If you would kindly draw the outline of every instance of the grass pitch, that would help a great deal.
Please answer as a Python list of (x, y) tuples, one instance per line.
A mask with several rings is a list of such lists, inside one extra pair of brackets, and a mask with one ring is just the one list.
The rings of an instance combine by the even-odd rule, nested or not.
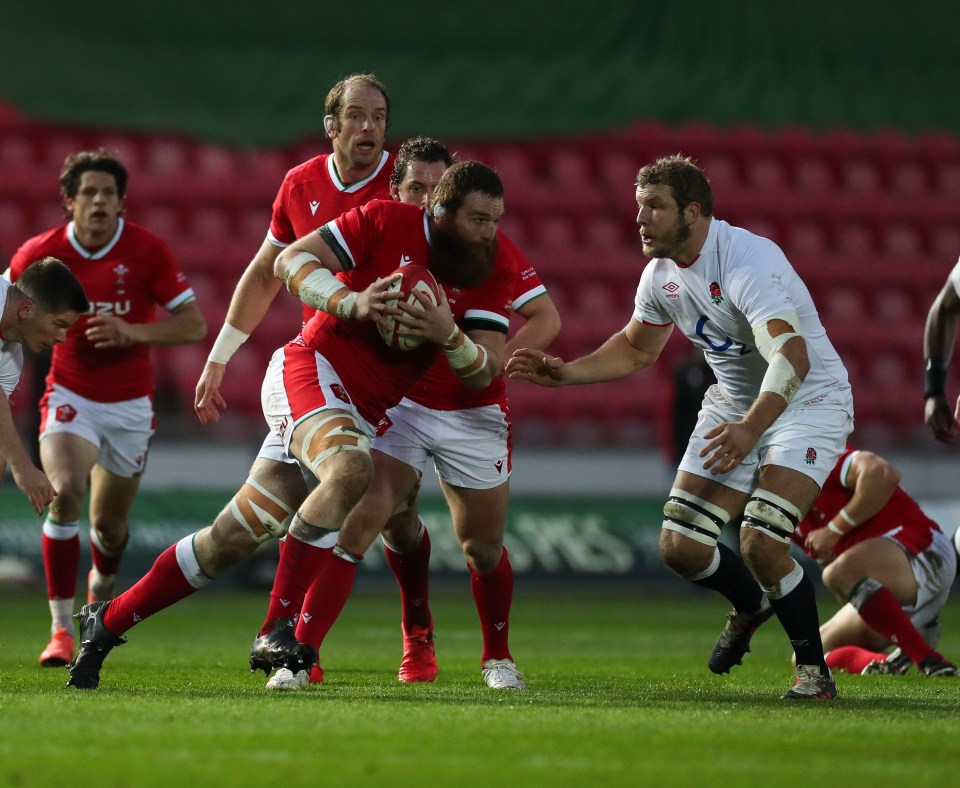
[[(0, 786), (148, 786), (159, 785), (300, 786), (481, 786), (844, 785), (960, 785), (960, 679), (839, 676), (840, 699), (830, 703), (786, 703), (778, 697), (792, 682), (786, 639), (774, 619), (755, 635), (753, 653), (730, 676), (712, 676), (705, 663), (723, 621), (724, 601), (707, 595), (646, 596), (637, 591), (596, 592), (516, 590), (510, 646), (531, 687), (527, 692), (491, 691), (481, 683), (477, 615), (465, 586), (434, 592), (440, 676), (434, 685), (403, 685), (395, 679), (401, 651), (396, 593), (358, 590), (321, 651), (327, 682), (299, 694), (267, 694), (263, 674), (250, 675), (245, 658), (266, 604), (265, 594), (204, 591), (136, 627), (106, 661), (99, 690), (84, 692), (65, 687), (66, 669), (40, 669), (35, 661), (47, 638), (47, 605), (42, 596), (5, 593), (0, 605)], [(960, 659), (960, 603), (945, 610), (942, 651)], [(822, 598), (821, 615), (831, 615), (836, 604)]]

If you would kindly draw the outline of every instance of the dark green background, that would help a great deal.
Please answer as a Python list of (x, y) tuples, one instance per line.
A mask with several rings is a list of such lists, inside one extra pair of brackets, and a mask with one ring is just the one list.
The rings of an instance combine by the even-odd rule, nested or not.
[(675, 124), (703, 118), (721, 126), (748, 121), (771, 129), (797, 123), (817, 130), (838, 125), (866, 130), (889, 126), (912, 132), (934, 129), (960, 132), (960, 54), (956, 5), (942, 0), (908, 4), (886, 0), (790, 3), (688, 1), (684, 3), (520, 1), (468, 5), (448, 2), (282, 3), (234, 0), (228, 4), (177, 0), (155, 3), (66, 4), (43, 0), (8, 5), (0, 22), (0, 98), (42, 118), (100, 126), (175, 131), (247, 147), (283, 144), (318, 131), (325, 92), (336, 79), (355, 70), (374, 70), (388, 86), (395, 104), (391, 137), (428, 133), (447, 139), (541, 137), (619, 128), (649, 118)]

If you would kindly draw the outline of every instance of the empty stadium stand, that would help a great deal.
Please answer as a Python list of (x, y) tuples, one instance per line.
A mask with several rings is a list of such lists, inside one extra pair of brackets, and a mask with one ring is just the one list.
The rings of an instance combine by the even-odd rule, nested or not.
[[(553, 349), (564, 357), (588, 352), (627, 322), (644, 260), (635, 234), (633, 193), (636, 168), (656, 156), (679, 151), (698, 158), (715, 188), (715, 215), (777, 240), (808, 284), (831, 338), (846, 361), (854, 384), (858, 432), (869, 432), (874, 445), (904, 447), (922, 435), (919, 393), (923, 323), (926, 311), (960, 251), (960, 141), (949, 135), (930, 133), (913, 138), (892, 130), (861, 135), (841, 128), (820, 134), (796, 127), (773, 133), (746, 126), (723, 129), (700, 123), (671, 128), (652, 121), (616, 132), (582, 139), (451, 143), (460, 156), (481, 158), (501, 171), (507, 190), (504, 230), (525, 250), (561, 308), (564, 328)], [(56, 179), (66, 153), (100, 145), (118, 151), (132, 170), (127, 214), (166, 238), (193, 282), (215, 337), (235, 281), (266, 235), (272, 199), (287, 168), (327, 148), (321, 140), (305, 140), (280, 151), (235, 150), (181, 138), (59, 128), (5, 115), (0, 130), (0, 253), (8, 259), (22, 240), (62, 220)], [(509, 382), (516, 440), (529, 444), (628, 446), (657, 440), (670, 392), (670, 375), (679, 347), (674, 336), (661, 363), (631, 381), (557, 392)], [(226, 392), (233, 410), (243, 411), (260, 432), (259, 381), (271, 351), (297, 332), (298, 308), (286, 295), (231, 365)], [(188, 413), (207, 348), (158, 349), (158, 386), (167, 399)]]

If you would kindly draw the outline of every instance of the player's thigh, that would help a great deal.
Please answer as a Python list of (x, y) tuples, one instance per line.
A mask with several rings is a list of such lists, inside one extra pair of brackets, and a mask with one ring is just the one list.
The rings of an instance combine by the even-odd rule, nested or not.
[(509, 482), (504, 482), (498, 487), (475, 489), (453, 486), (441, 481), (441, 487), (450, 509), (455, 532), (462, 545), (473, 543), (499, 546), (503, 543), (509, 498)]
[(917, 599), (918, 585), (909, 558), (902, 547), (892, 540), (879, 537), (862, 541), (845, 550), (838, 558), (824, 569), (825, 582), (830, 581), (830, 574), (839, 574), (841, 582), (850, 587), (864, 577), (869, 577), (875, 580), (890, 591), (901, 605), (913, 605)]
[(820, 632), (824, 650), (828, 651), (841, 646), (857, 646), (872, 650), (881, 650), (888, 645), (888, 641), (866, 624), (851, 604), (844, 604), (838, 612), (820, 627)]
[(99, 455), (99, 447), (87, 438), (71, 432), (64, 431), (46, 435), (39, 445), (41, 462), (45, 473), (58, 490), (58, 485), (70, 485), (84, 489), (91, 470), (96, 463)]

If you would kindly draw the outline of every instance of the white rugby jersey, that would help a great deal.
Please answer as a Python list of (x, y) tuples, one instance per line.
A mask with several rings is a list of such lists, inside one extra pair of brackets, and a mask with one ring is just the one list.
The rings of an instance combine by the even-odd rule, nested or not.
[(811, 367), (788, 411), (811, 406), (827, 406), (852, 411), (852, 394), (844, 364), (827, 337), (807, 288), (774, 242), (713, 218), (702, 251), (693, 263), (685, 267), (665, 258), (653, 258), (643, 271), (635, 301), (634, 320), (653, 325), (675, 324), (696, 346), (702, 348), (722, 390), (736, 408), (746, 412), (756, 399), (768, 365), (757, 349), (752, 327), (790, 309), (799, 315), (801, 333), (806, 342)]
[[(21, 343), (3, 340), (0, 336), (0, 387), (9, 398), (19, 381), (23, 365), (23, 352)], [(2, 313), (7, 301), (9, 290), (12, 286), (5, 278), (0, 277), (0, 315)]]
[(959, 258), (949, 275), (949, 279), (958, 295), (960, 297), (960, 260)]

